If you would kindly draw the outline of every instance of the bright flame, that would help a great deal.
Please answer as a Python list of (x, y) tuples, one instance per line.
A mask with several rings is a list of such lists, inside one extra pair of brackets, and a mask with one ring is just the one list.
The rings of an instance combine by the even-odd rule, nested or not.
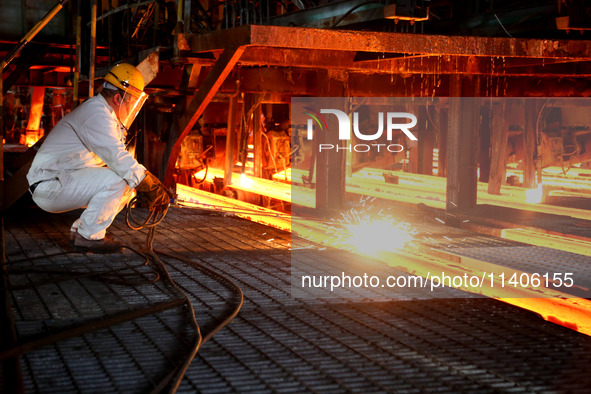
[(338, 220), (339, 226), (335, 226), (335, 240), (333, 243), (335, 247), (348, 250), (363, 255), (374, 256), (381, 252), (402, 250), (411, 242), (415, 240), (414, 235), (416, 233), (407, 222), (395, 219), (391, 216), (381, 214), (381, 210), (378, 214), (372, 214), (372, 207), (359, 211), (354, 208), (342, 215), (343, 219)]
[(366, 255), (372, 255), (382, 251), (403, 250), (407, 243), (412, 241), (414, 238), (408, 231), (403, 224), (397, 224), (392, 220), (373, 220), (369, 219), (366, 223), (352, 224), (344, 225), (345, 230), (350, 233), (347, 244), (361, 254)]
[(543, 198), (543, 188), (541, 182), (536, 189), (530, 189), (526, 190), (525, 194), (527, 203), (536, 204), (538, 204), (542, 202)]

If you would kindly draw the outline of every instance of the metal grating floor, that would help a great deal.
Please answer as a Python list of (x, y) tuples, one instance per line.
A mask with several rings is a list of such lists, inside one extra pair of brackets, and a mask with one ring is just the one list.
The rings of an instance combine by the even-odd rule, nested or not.
[(569, 289), (563, 286), (560, 290), (565, 293), (576, 295), (578, 291), (581, 297), (588, 298), (591, 287), (591, 257), (565, 251), (539, 246), (529, 245), (514, 241), (477, 234), (457, 229), (449, 229), (450, 233), (443, 236), (439, 233), (433, 237), (426, 237), (420, 241), (422, 245), (432, 248), (492, 263), (497, 265), (530, 273), (537, 273), (541, 275), (557, 273), (572, 273), (576, 287)]
[[(200, 214), (195, 211), (172, 209), (158, 229), (154, 248), (178, 253), (228, 276), (242, 287), (246, 301), (238, 317), (202, 346), (183, 379), (178, 392), (428, 392), (587, 392), (591, 382), (591, 338), (540, 319), (535, 314), (491, 300), (478, 298), (456, 298), (452, 289), (448, 299), (423, 299), (417, 293), (371, 294), (366, 298), (292, 299), (290, 293), (291, 248), (308, 246), (305, 240), (291, 240), (289, 234), (230, 217)], [(93, 319), (176, 300), (179, 295), (162, 280), (152, 283), (154, 269), (144, 266), (141, 258), (129, 250), (113, 255), (73, 254), (50, 257), (46, 255), (68, 249), (68, 229), (76, 214), (50, 215), (34, 209), (5, 218), (10, 293), (18, 336), (22, 341), (84, 324)], [(181, 363), (194, 336), (184, 307), (174, 307), (36, 349), (19, 358), (26, 392), (150, 392), (173, 367)], [(171, 277), (191, 299), (203, 333), (209, 332), (236, 297), (227, 286), (205, 275), (197, 266), (165, 258)], [(299, 254), (311, 267), (320, 259), (337, 264), (347, 258), (344, 253), (325, 249)], [(114, 283), (111, 276), (64, 277), (63, 271), (86, 273), (126, 268), (129, 284)], [(128, 229), (120, 218), (112, 228), (114, 235), (140, 248), (146, 235)], [(468, 244), (474, 251), (493, 246), (484, 239), (474, 239)], [(21, 260), (26, 256), (45, 256), (30, 262)], [(38, 281), (49, 281), (32, 288), (23, 287)], [(31, 272), (32, 265), (38, 271), (50, 269), (55, 272)], [(520, 247), (499, 243), (498, 248)], [(11, 377), (3, 376), (3, 385)], [(448, 234), (454, 239), (455, 229)]]

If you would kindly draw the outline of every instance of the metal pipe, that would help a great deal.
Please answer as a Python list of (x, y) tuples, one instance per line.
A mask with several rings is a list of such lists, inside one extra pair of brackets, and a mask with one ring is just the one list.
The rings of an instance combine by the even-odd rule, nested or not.
[(7, 54), (0, 64), (0, 70), (3, 70), (22, 50), (49, 22), (63, 7), (69, 0), (62, 0), (51, 10), (20, 40), (18, 45), (12, 51)]
[(158, 36), (158, 31), (160, 7), (159, 2), (156, 2), (155, 5), (154, 15), (154, 19), (153, 42), (152, 46), (155, 47), (157, 46)]
[[(191, 0), (180, 0), (178, 1), (183, 1), (183, 6), (181, 16), (182, 14), (183, 26), (184, 28), (183, 33), (190, 33), (191, 11)], [(199, 7), (200, 3), (198, 2), (195, 4)], [(200, 10), (204, 11), (202, 6)]]
[(104, 13), (100, 16), (96, 18), (97, 22), (102, 20), (116, 13), (127, 10), (127, 9), (139, 7), (144, 5), (151, 4), (157, 1), (158, 0), (148, 0), (150, 1), (145, 1), (136, 3), (128, 4), (115, 8), (114, 9)]
[[(177, 27), (180, 23), (182, 26), (183, 20), (183, 7), (184, 5), (182, 0), (178, 1), (177, 2)], [(181, 32), (183, 31), (177, 30), (177, 32)]]
[[(236, 134), (236, 108), (238, 104), (238, 86), (236, 92), (230, 97), (228, 115), (228, 123), (226, 139), (225, 165), (224, 168), (224, 186), (228, 186), (231, 182), (233, 166), (234, 166), (234, 158)], [(238, 80), (236, 83), (238, 85)]]
[(90, 59), (89, 82), (89, 88), (88, 97), (94, 97), (94, 86), (95, 64), (96, 38), (96, 33), (97, 11), (97, 4), (98, 0), (94, 0), (93, 3), (91, 13), (91, 38)]
[[(125, 13), (126, 23), (125, 29), (126, 31), (125, 36), (127, 39), (125, 40), (126, 50), (126, 56), (130, 57), (131, 55), (131, 25), (133, 16), (128, 9)], [(128, 5), (129, 4), (129, 0), (127, 0)]]
[(81, 16), (77, 14), (76, 21), (76, 44), (75, 63), (74, 80), (73, 97), (74, 105), (77, 105), (78, 101), (79, 91), (80, 67), (81, 57)]

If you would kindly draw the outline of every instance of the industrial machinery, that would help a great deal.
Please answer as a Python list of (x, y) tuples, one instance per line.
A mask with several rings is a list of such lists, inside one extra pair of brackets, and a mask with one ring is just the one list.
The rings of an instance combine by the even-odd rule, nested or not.
[[(382, 207), (412, 206), (421, 218), (477, 232), (483, 229), (464, 212), (481, 204), (527, 212), (549, 213), (589, 221), (589, 210), (564, 204), (576, 198), (587, 209), (591, 195), (591, 44), (591, 7), (586, 0), (479, 0), (471, 2), (443, 0), (145, 0), (27, 0), (0, 2), (0, 129), (4, 135), (0, 147), (1, 213), (5, 213), (28, 196), (25, 176), (40, 143), (62, 117), (101, 88), (102, 79), (113, 64), (124, 62), (136, 65), (143, 75), (149, 98), (127, 134), (128, 143), (141, 163), (175, 193), (170, 205), (237, 216), (306, 238), (314, 244), (343, 249), (391, 261), (422, 278), (430, 278), (435, 258), (460, 279), (467, 271), (484, 281), (498, 266), (447, 250), (463, 242), (458, 234), (436, 241), (425, 233), (415, 250), (407, 252), (406, 242), (419, 232), (382, 213)], [(127, 266), (128, 260), (100, 263), (102, 272), (39, 269), (40, 286), (72, 277), (103, 281), (108, 294), (123, 271), (125, 283), (151, 289), (154, 281), (173, 296), (168, 301), (154, 294), (155, 304), (84, 321), (80, 327), (64, 328), (48, 317), (24, 328), (58, 330), (51, 335), (2, 351), (2, 359), (12, 360), (32, 349), (102, 327), (180, 307), (195, 334), (178, 336), (186, 359), (153, 381), (154, 392), (175, 391), (200, 345), (236, 315), (242, 304), (242, 292), (232, 281), (209, 267), (208, 255), (200, 263), (173, 255), (175, 274), (170, 275), (152, 247), (155, 228), (169, 208), (165, 203), (161, 211), (152, 210), (143, 224), (128, 222), (132, 228), (148, 227), (147, 253), (138, 252), (134, 258), (151, 258), (156, 269), (151, 273), (143, 262)], [(582, 299), (567, 298), (546, 273), (547, 296), (533, 300), (531, 288), (497, 292), (492, 283), (488, 290), (460, 289), (510, 302), (582, 333), (591, 334), (587, 283), (576, 287)], [(216, 307), (232, 300), (234, 306), (220, 324), (210, 324), (202, 339), (191, 301), (171, 277), (180, 280), (205, 275), (219, 283), (197, 289), (216, 296)], [(496, 225), (486, 234), (507, 240), (507, 255), (514, 255), (513, 240), (543, 247), (552, 242), (556, 250), (589, 256), (588, 240), (573, 237), (556, 241), (558, 234), (536, 233), (527, 228), (501, 228), (501, 218), (487, 218)], [(440, 377), (446, 363), (431, 357), (431, 341), (427, 365)], [(470, 374), (475, 363), (455, 363), (450, 372)], [(256, 235), (245, 241), (265, 245), (275, 239)], [(291, 299), (275, 318), (277, 326), (294, 304)], [(29, 275), (28, 255), (14, 275)], [(418, 364), (415, 349), (404, 353), (413, 368)], [(253, 279), (260, 272), (254, 263), (243, 274)], [(275, 272), (289, 271), (289, 261), (280, 261)], [(184, 327), (174, 313), (170, 315), (171, 325)], [(298, 328), (282, 326), (281, 331), (299, 335)], [(248, 311), (253, 322), (262, 303)], [(295, 250), (286, 236), (284, 252)], [(483, 244), (476, 234), (467, 244)], [(177, 229), (164, 229), (172, 241)], [(341, 353), (349, 343), (328, 350)], [(322, 314), (311, 307), (301, 314)], [(272, 364), (263, 358), (255, 369)], [(145, 290), (145, 300), (152, 302), (150, 290)], [(250, 231), (237, 226), (225, 231)], [(372, 240), (388, 247), (381, 251)], [(244, 254), (238, 247), (231, 254)], [(206, 231), (217, 232), (217, 224)]]
[[(506, 109), (506, 135), (498, 150), (493, 132), (496, 113), (486, 101), (480, 105), (481, 117), (476, 138), (480, 182), (494, 178), (493, 194), (500, 193), (500, 184), (531, 188), (542, 182), (544, 168), (558, 168), (564, 177), (583, 174), (591, 157), (590, 117), (573, 108), (554, 103), (551, 97), (590, 95), (589, 59), (576, 42), (588, 38), (588, 6), (577, 0), (523, 2), (477, 1), (465, 6), (442, 0), (331, 1), (319, 2), (308, 0), (254, 2), (164, 1), (130, 2), (59, 2), (47, 1), (18, 5), (8, 2), (0, 6), (1, 15), (12, 16), (0, 29), (3, 38), (0, 53), (11, 61), (3, 63), (3, 129), (5, 146), (6, 205), (10, 205), (24, 193), (21, 168), (32, 156), (22, 153), (80, 101), (94, 93), (109, 65), (124, 60), (137, 64), (145, 75), (150, 98), (130, 133), (138, 159), (168, 184), (177, 183), (282, 210), (289, 210), (290, 198), (276, 198), (289, 183), (315, 189), (318, 162), (302, 139), (303, 125), (292, 126), (291, 98), (295, 96), (404, 97), (550, 97), (526, 111), (523, 102)], [(369, 160), (352, 151), (344, 162), (341, 184), (365, 168), (446, 177), (449, 105), (417, 105), (419, 139), (402, 152), (393, 152), (387, 160), (377, 157)], [(251, 190), (235, 180), (242, 176), (270, 182), (263, 190)], [(44, 21), (32, 37), (18, 41), (39, 20)], [(566, 40), (564, 45), (547, 45), (539, 39)], [(440, 34), (459, 35), (457, 42), (443, 38)], [(398, 175), (389, 175), (382, 181), (391, 185)], [(516, 48), (505, 45), (511, 39), (521, 40)], [(292, 167), (305, 168), (304, 174)]]

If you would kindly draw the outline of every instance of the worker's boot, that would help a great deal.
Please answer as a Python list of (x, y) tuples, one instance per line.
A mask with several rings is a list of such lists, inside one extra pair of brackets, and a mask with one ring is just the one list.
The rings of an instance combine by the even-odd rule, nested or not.
[(123, 246), (121, 242), (114, 240), (112, 236), (108, 233), (103, 239), (97, 240), (89, 240), (85, 238), (78, 233), (76, 233), (74, 243), (75, 250), (82, 251), (90, 251), (100, 253), (108, 253), (117, 252), (121, 250)]
[[(71, 246), (74, 246), (77, 234), (77, 230), (73, 230), (75, 231), (70, 231), (69, 242)], [(113, 238), (113, 236), (111, 233), (107, 232), (105, 236), (106, 237)]]

